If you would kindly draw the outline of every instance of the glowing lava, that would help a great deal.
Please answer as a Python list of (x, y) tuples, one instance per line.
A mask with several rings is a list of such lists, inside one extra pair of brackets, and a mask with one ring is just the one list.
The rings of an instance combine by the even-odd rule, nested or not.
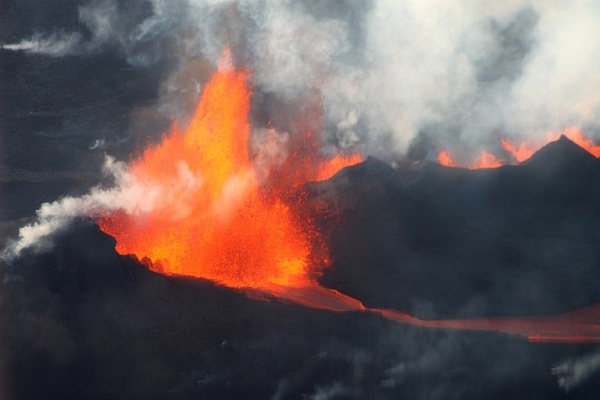
[(568, 313), (555, 316), (506, 317), (471, 319), (423, 320), (395, 310), (383, 309), (372, 309), (389, 319), (405, 322), (417, 326), (436, 329), (444, 329), (489, 331), (522, 336), (533, 342), (580, 343), (600, 343), (600, 303)]
[(492, 154), (486, 151), (482, 151), (477, 161), (465, 167), (460, 165), (453, 159), (448, 151), (441, 151), (438, 155), (438, 161), (441, 165), (449, 167), (463, 167), (469, 169), (496, 168), (501, 166), (504, 164), (503, 160), (499, 159)]
[[(287, 187), (271, 187), (267, 195), (261, 189), (249, 151), (250, 125), (248, 119), (250, 92), (247, 82), (248, 73), (235, 71), (226, 52), (218, 71), (206, 85), (199, 105), (187, 131), (181, 135), (176, 128), (160, 144), (145, 151), (142, 157), (128, 168), (134, 180), (150, 186), (164, 187), (171, 197), (162, 199), (163, 206), (151, 208), (148, 212), (129, 214), (123, 211), (104, 216), (98, 220), (101, 229), (117, 239), (117, 252), (124, 254), (134, 254), (140, 259), (150, 259), (148, 266), (157, 272), (206, 278), (230, 287), (242, 288), (255, 288), (281, 292), (281, 288), (308, 287), (316, 285), (313, 278), (314, 266), (326, 263), (326, 259), (316, 260), (311, 251), (313, 242), (309, 229), (279, 196), (298, 181), (280, 182)], [(330, 161), (319, 158), (317, 153), (288, 168), (300, 169), (302, 178), (315, 180), (327, 178), (342, 167), (362, 161), (361, 156), (337, 157)]]
[(440, 165), (451, 167), (457, 167), (459, 166), (450, 155), (448, 151), (441, 151), (438, 155), (438, 161)]
[(580, 129), (576, 127), (570, 127), (558, 133), (547, 133), (547, 142), (540, 144), (534, 144), (520, 143), (518, 147), (511, 141), (507, 139), (502, 139), (502, 147), (514, 157), (519, 162), (525, 161), (548, 142), (554, 141), (559, 139), (562, 134), (578, 145), (596, 157), (600, 157), (600, 146), (594, 144), (590, 139), (586, 137)]
[[(518, 162), (522, 162), (530, 158), (536, 152), (550, 142), (558, 140), (562, 134), (596, 157), (600, 157), (600, 145), (595, 145), (592, 140), (586, 137), (580, 129), (576, 127), (571, 127), (556, 133), (547, 133), (545, 142), (535, 144), (522, 142), (517, 145), (511, 139), (501, 139), (502, 148), (514, 158)], [(461, 167), (470, 169), (491, 168), (499, 167), (506, 164), (505, 160), (485, 151), (482, 152), (478, 161), (469, 165), (464, 165), (457, 162), (452, 158), (446, 149), (438, 154), (438, 161), (440, 165), (451, 167)]]

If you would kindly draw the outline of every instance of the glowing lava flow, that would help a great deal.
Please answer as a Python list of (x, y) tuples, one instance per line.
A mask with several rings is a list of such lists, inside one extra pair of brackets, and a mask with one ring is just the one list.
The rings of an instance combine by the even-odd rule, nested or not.
[(576, 127), (570, 127), (558, 133), (548, 133), (546, 143), (534, 145), (525, 143), (520, 143), (518, 147), (511, 141), (507, 139), (501, 139), (502, 147), (508, 152), (519, 162), (525, 161), (530, 157), (548, 142), (558, 140), (562, 134), (578, 145), (596, 157), (600, 157), (600, 146), (594, 144), (590, 139), (586, 138), (582, 131)]
[(596, 304), (573, 312), (555, 316), (505, 317), (486, 318), (476, 319), (423, 320), (395, 310), (383, 309), (372, 309), (371, 311), (378, 312), (387, 318), (408, 323), (417, 326), (438, 329), (448, 329), (489, 331), (522, 336), (533, 342), (580, 343), (600, 343), (600, 304)]
[(441, 151), (438, 155), (438, 161), (440, 165), (451, 167), (459, 167), (459, 166), (456, 162), (450, 155), (448, 151)]

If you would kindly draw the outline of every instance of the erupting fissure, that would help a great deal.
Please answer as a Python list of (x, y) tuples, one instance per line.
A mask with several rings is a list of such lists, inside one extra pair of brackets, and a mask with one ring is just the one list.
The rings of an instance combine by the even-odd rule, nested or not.
[[(122, 254), (134, 254), (156, 272), (205, 278), (230, 287), (261, 289), (281, 293), (283, 288), (314, 287), (315, 266), (326, 264), (327, 258), (312, 251), (316, 237), (310, 224), (303, 222), (283, 199), (285, 192), (304, 181), (294, 181), (294, 177), (309, 180), (327, 179), (341, 168), (362, 161), (362, 157), (357, 154), (326, 159), (318, 153), (289, 156), (287, 162), (295, 165), (278, 166), (286, 170), (295, 169), (301, 173), (290, 174), (290, 179), (267, 182), (269, 189), (263, 191), (264, 182), (260, 182), (249, 149), (250, 127), (248, 115), (251, 92), (247, 83), (248, 72), (234, 70), (229, 52), (225, 52), (218, 70), (206, 85), (196, 111), (187, 130), (182, 134), (176, 128), (158, 145), (148, 148), (140, 159), (132, 163), (128, 169), (134, 180), (149, 187), (162, 187), (161, 193), (170, 193), (169, 198), (157, 199), (164, 204), (147, 212), (127, 213), (123, 210), (102, 216), (97, 221), (102, 230), (116, 238), (116, 250)], [(307, 137), (315, 136), (313, 132), (306, 132)], [(288, 149), (291, 155), (295, 149)]]
[[(515, 162), (522, 162), (530, 158), (536, 152), (548, 143), (557, 140), (563, 135), (596, 157), (600, 157), (600, 145), (595, 145), (592, 140), (586, 137), (580, 129), (576, 127), (571, 127), (556, 133), (547, 133), (545, 142), (535, 144), (522, 142), (517, 145), (511, 139), (501, 139), (501, 145), (507, 155), (513, 158)], [(483, 151), (476, 162), (469, 164), (463, 164), (456, 161), (447, 150), (443, 150), (438, 155), (438, 161), (441, 165), (451, 167), (460, 167), (469, 169), (496, 168), (505, 165), (515, 163), (506, 160), (488, 152)]]
[[(226, 51), (218, 71), (206, 85), (195, 115), (186, 131), (181, 134), (175, 126), (159, 145), (148, 148), (140, 158), (128, 167), (132, 184), (159, 190), (147, 190), (148, 202), (162, 204), (135, 211), (119, 210), (96, 219), (100, 228), (117, 239), (116, 249), (121, 254), (134, 254), (151, 269), (159, 273), (205, 278), (229, 287), (245, 289), (249, 294), (256, 290), (309, 307), (338, 311), (367, 311), (379, 313), (387, 318), (428, 328), (489, 330), (522, 335), (533, 341), (600, 341), (600, 325), (580, 312), (563, 317), (540, 319), (492, 319), (424, 321), (395, 310), (366, 308), (360, 301), (333, 290), (322, 287), (316, 280), (320, 268), (328, 263), (327, 255), (314, 249), (325, 249), (324, 243), (315, 244), (319, 237), (311, 224), (303, 221), (285, 198), (290, 189), (307, 181), (327, 179), (341, 168), (363, 161), (358, 153), (326, 159), (319, 154), (316, 133), (308, 131), (291, 147), (285, 164), (275, 166), (269, 182), (262, 182), (249, 151), (250, 127), (248, 113), (251, 92), (247, 84), (248, 72), (234, 69), (229, 55)], [(494, 166), (497, 161), (490, 154), (481, 160), (482, 167)], [(450, 165), (455, 165), (449, 155), (439, 155)]]

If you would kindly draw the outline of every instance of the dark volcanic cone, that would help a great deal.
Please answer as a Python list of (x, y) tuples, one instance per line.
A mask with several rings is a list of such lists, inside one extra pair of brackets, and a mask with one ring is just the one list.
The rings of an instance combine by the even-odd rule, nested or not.
[(321, 283), (364, 301), (366, 306), (397, 308), (423, 318), (557, 314), (600, 301), (600, 235), (597, 229), (600, 223), (600, 191), (597, 184), (600, 178), (600, 161), (563, 136), (543, 148), (523, 165), (471, 171), (430, 164), (402, 166), (396, 170), (384, 167), (374, 160), (346, 169), (328, 182), (314, 184), (308, 188), (313, 197), (340, 210), (336, 222), (324, 228), (332, 238), (332, 268), (325, 272)]
[(563, 168), (575, 168), (582, 169), (598, 167), (599, 160), (590, 153), (576, 144), (564, 135), (561, 135), (559, 139), (548, 144), (535, 153), (532, 157), (520, 164), (523, 165), (537, 165), (556, 170)]

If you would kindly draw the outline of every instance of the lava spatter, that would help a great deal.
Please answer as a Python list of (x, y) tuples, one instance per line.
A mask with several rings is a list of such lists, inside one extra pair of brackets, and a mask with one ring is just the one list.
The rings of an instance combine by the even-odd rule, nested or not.
[[(105, 215), (97, 220), (102, 230), (116, 238), (116, 250), (122, 254), (134, 254), (140, 259), (148, 259), (150, 268), (158, 272), (204, 278), (235, 288), (254, 288), (282, 292), (282, 288), (316, 287), (313, 277), (316, 262), (312, 249), (311, 231), (283, 199), (283, 193), (298, 182), (278, 180), (274, 189), (272, 181), (268, 191), (262, 190), (249, 151), (250, 125), (248, 114), (251, 92), (248, 82), (249, 71), (237, 71), (232, 65), (230, 54), (226, 51), (218, 70), (206, 85), (194, 116), (187, 130), (181, 133), (175, 128), (161, 143), (146, 150), (141, 158), (131, 164), (128, 169), (134, 180), (163, 188), (169, 195), (162, 207), (154, 207), (150, 211), (134, 214), (121, 211)], [(297, 175), (307, 180), (326, 179), (341, 168), (361, 161), (362, 157), (356, 154), (340, 156), (327, 160), (317, 154), (305, 152), (302, 157), (289, 157), (285, 169), (302, 171)]]

